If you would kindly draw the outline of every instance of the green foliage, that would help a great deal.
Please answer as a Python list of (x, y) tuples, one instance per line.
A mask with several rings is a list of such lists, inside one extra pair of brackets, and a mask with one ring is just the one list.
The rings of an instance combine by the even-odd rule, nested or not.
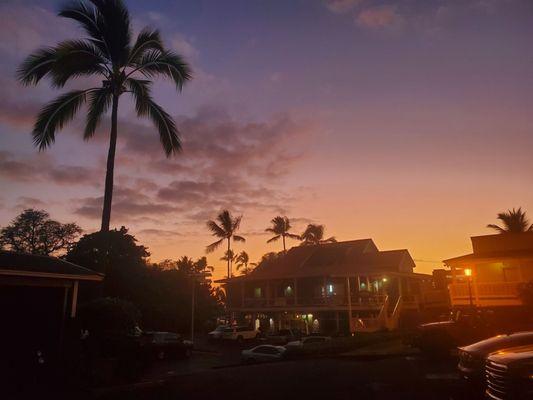
[(80, 227), (74, 223), (63, 224), (50, 218), (49, 214), (43, 210), (26, 209), (11, 222), (11, 224), (5, 227), (0, 230), (0, 246), (15, 252), (43, 255), (51, 255), (69, 249), (77, 237), (82, 231)]
[(196, 298), (196, 326), (201, 328), (203, 323), (218, 316), (222, 311), (221, 297), (212, 286), (209, 278), (212, 267), (208, 265), (205, 256), (195, 261), (187, 257), (182, 257), (179, 261), (165, 260), (158, 264), (149, 264), (147, 259), (149, 255), (147, 248), (138, 243), (133, 235), (129, 234), (127, 229), (123, 227), (121, 229), (84, 235), (67, 255), (67, 260), (106, 274), (101, 289), (94, 288), (93, 284), (80, 292), (86, 296), (81, 301), (87, 301), (87, 296), (102, 296), (122, 299), (134, 304), (140, 312), (140, 326), (146, 330), (165, 330), (179, 332), (188, 332), (190, 325), (190, 315), (192, 291), (192, 275), (196, 273), (205, 273), (203, 278), (197, 277)]
[(78, 315), (82, 328), (88, 330), (91, 335), (102, 336), (111, 334), (128, 335), (133, 334), (135, 329), (139, 322), (140, 314), (137, 308), (130, 302), (116, 298), (99, 298), (86, 303), (80, 307)]

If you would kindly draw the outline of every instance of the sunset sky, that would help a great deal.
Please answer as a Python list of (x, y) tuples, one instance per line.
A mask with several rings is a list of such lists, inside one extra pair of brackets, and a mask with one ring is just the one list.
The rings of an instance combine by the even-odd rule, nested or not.
[[(265, 252), (281, 250), (281, 243), (266, 244), (268, 223), (275, 215), (288, 215), (299, 234), (309, 222), (326, 224), (326, 235), (342, 240), (372, 237), (380, 249), (408, 248), (417, 264), (416, 272), (428, 272), (441, 265), (440, 260), (470, 252), (469, 236), (490, 233), (485, 224), (495, 223), (497, 212), (521, 205), (533, 219), (533, 4), (532, 0), (394, 0), (341, 0), (143, 1), (128, 1), (136, 32), (146, 24), (160, 29), (168, 47), (180, 52), (193, 67), (194, 78), (179, 95), (169, 81), (157, 81), (153, 96), (177, 119), (183, 142), (183, 154), (166, 160), (156, 132), (147, 121), (136, 119), (131, 102), (121, 101), (112, 227), (126, 226), (150, 251), (152, 261), (183, 256), (200, 257), (213, 240), (204, 223), (224, 207), (243, 217), (241, 232), (248, 242), (236, 244), (235, 251), (247, 250), (255, 261)], [(41, 154), (33, 147), (30, 132), (39, 107), (63, 91), (52, 90), (46, 80), (36, 88), (22, 88), (13, 78), (18, 65), (33, 49), (84, 34), (71, 21), (54, 16), (61, 1), (2, 1), (0, 5), (0, 195), (0, 226), (5, 225), (26, 207), (44, 209), (61, 222), (77, 222), (87, 233), (99, 229), (109, 125), (106, 120), (91, 142), (82, 142), (82, 118), (76, 120), (56, 136), (56, 144)], [(225, 271), (221, 250), (207, 257), (220, 278)], [(71, 87), (87, 87), (87, 82), (81, 81)]]

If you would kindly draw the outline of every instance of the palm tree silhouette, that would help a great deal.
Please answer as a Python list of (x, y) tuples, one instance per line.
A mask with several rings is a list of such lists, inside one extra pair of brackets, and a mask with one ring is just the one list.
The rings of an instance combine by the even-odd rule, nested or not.
[(517, 209), (513, 209), (498, 214), (497, 219), (501, 220), (503, 224), (503, 227), (493, 224), (486, 225), (487, 227), (495, 230), (501, 233), (521, 233), (526, 232), (533, 231), (533, 226), (527, 218), (525, 212), (521, 210), (521, 206)]
[(249, 256), (246, 251), (243, 251), (237, 255), (235, 259), (236, 263), (236, 269), (241, 271), (242, 274), (245, 275), (251, 272), (252, 270), (253, 269), (249, 267)]
[(171, 116), (151, 98), (151, 81), (142, 78), (164, 77), (173, 81), (178, 92), (191, 77), (191, 70), (181, 56), (164, 48), (159, 31), (145, 28), (138, 35), (133, 44), (132, 39), (129, 12), (121, 0), (82, 0), (69, 3), (62, 7), (57, 15), (77, 21), (87, 34), (88, 38), (63, 41), (54, 47), (41, 48), (27, 57), (17, 70), (17, 78), (23, 85), (37, 85), (42, 78), (49, 77), (54, 87), (61, 88), (70, 81), (81, 76), (97, 76), (102, 82), (101, 86), (80, 90), (73, 90), (63, 94), (43, 107), (37, 117), (32, 134), (34, 145), (43, 151), (55, 142), (55, 133), (73, 118), (84, 103), (88, 103), (84, 135), (85, 140), (92, 138), (103, 115), (111, 108), (111, 123), (101, 227), (101, 231), (108, 231), (110, 223), (118, 123), (118, 109), (120, 95), (130, 93), (134, 99), (137, 116), (150, 118), (158, 131), (160, 140), (167, 158), (181, 150), (181, 145), (177, 127)]
[(268, 240), (267, 243), (270, 243), (278, 240), (282, 237), (283, 246), (283, 250), (286, 251), (286, 237), (294, 239), (300, 239), (300, 236), (289, 232), (291, 228), (290, 222), (287, 216), (277, 216), (271, 220), (272, 226), (264, 231), (268, 232), (273, 233), (275, 236)]
[[(207, 226), (214, 236), (220, 239), (213, 243), (212, 243), (206, 247), (206, 252), (210, 253), (214, 251), (227, 239), (227, 248), (226, 255), (229, 255), (231, 250), (231, 239), (233, 238), (234, 241), (245, 242), (245, 238), (235, 234), (239, 229), (242, 218), (242, 215), (234, 218), (228, 210), (224, 210), (217, 216), (216, 220), (211, 220), (207, 222)], [(231, 278), (231, 265), (232, 261), (231, 257), (227, 257), (228, 278)]]
[(301, 240), (303, 240), (302, 245), (317, 245), (325, 243), (331, 243), (336, 242), (335, 237), (331, 237), (324, 239), (325, 226), (323, 225), (309, 224), (304, 232), (301, 236)]

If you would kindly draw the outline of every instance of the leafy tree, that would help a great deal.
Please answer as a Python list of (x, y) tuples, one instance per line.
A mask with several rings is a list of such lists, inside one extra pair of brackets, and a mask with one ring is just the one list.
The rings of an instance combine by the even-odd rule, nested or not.
[(194, 262), (190, 257), (183, 256), (175, 263), (178, 270), (183, 272), (189, 276), (194, 276), (196, 280), (201, 283), (205, 283), (210, 284), (211, 282), (210, 278), (214, 269), (213, 266), (208, 265), (207, 258), (203, 257)]
[(333, 236), (326, 239), (324, 237), (325, 226), (323, 225), (309, 224), (305, 230), (300, 237), (303, 240), (302, 245), (317, 245), (327, 243), (332, 243), (337, 241)]
[(283, 244), (283, 250), (286, 251), (286, 237), (299, 240), (300, 236), (289, 232), (291, 228), (290, 221), (287, 216), (277, 216), (271, 220), (272, 226), (265, 230), (275, 235), (266, 242), (269, 243), (279, 240), (281, 237)]
[(520, 233), (533, 231), (533, 226), (527, 218), (525, 212), (521, 210), (521, 206), (517, 209), (513, 209), (506, 212), (499, 213), (497, 217), (503, 223), (503, 227), (493, 224), (486, 225), (487, 227), (495, 230), (500, 233)]
[(102, 218), (101, 231), (109, 231), (113, 187), (114, 165), (117, 139), (119, 98), (126, 93), (132, 94), (137, 116), (150, 118), (158, 131), (160, 140), (167, 158), (182, 149), (175, 122), (169, 114), (151, 98), (151, 81), (145, 78), (163, 77), (172, 80), (179, 92), (191, 76), (191, 70), (180, 55), (165, 49), (158, 30), (144, 28), (133, 43), (132, 38), (129, 13), (122, 0), (81, 0), (67, 3), (60, 9), (59, 16), (77, 21), (85, 31), (87, 38), (63, 41), (55, 46), (40, 49), (28, 56), (18, 69), (18, 80), (24, 85), (35, 85), (48, 76), (55, 88), (62, 88), (73, 79), (83, 76), (90, 76), (101, 82), (101, 86), (80, 90), (73, 90), (63, 94), (43, 107), (38, 115), (33, 131), (34, 144), (42, 151), (54, 143), (55, 133), (74, 117), (84, 103), (88, 103), (84, 136), (86, 140), (92, 138), (103, 115), (111, 108), (111, 124)]
[(108, 298), (96, 299), (86, 303), (80, 307), (79, 316), (82, 328), (89, 330), (91, 335), (103, 336), (109, 334), (119, 334), (128, 335), (133, 333), (140, 320), (140, 314), (138, 310), (132, 303), (116, 298)]
[(73, 223), (63, 224), (50, 218), (49, 214), (43, 210), (26, 209), (13, 220), (10, 225), (5, 227), (0, 230), (0, 245), (7, 248), (12, 251), (20, 253), (26, 253), (42, 255), (52, 255), (69, 249), (82, 230), (77, 224)]
[[(207, 222), (207, 227), (215, 237), (220, 239), (206, 247), (206, 252), (210, 253), (214, 251), (227, 239), (227, 250), (226, 255), (228, 255), (231, 250), (231, 238), (234, 241), (245, 242), (245, 238), (236, 234), (240, 226), (242, 216), (236, 217), (234, 218), (228, 210), (224, 210), (217, 216), (216, 221), (212, 220)], [(231, 267), (232, 259), (227, 256), (227, 269), (228, 277), (231, 277)]]

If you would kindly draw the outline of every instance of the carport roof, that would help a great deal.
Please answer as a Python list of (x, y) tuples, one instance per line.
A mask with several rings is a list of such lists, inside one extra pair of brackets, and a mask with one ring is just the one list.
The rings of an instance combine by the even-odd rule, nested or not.
[(0, 250), (0, 275), (66, 279), (75, 280), (82, 280), (99, 281), (103, 280), (104, 275), (83, 267), (54, 257), (28, 254)]

